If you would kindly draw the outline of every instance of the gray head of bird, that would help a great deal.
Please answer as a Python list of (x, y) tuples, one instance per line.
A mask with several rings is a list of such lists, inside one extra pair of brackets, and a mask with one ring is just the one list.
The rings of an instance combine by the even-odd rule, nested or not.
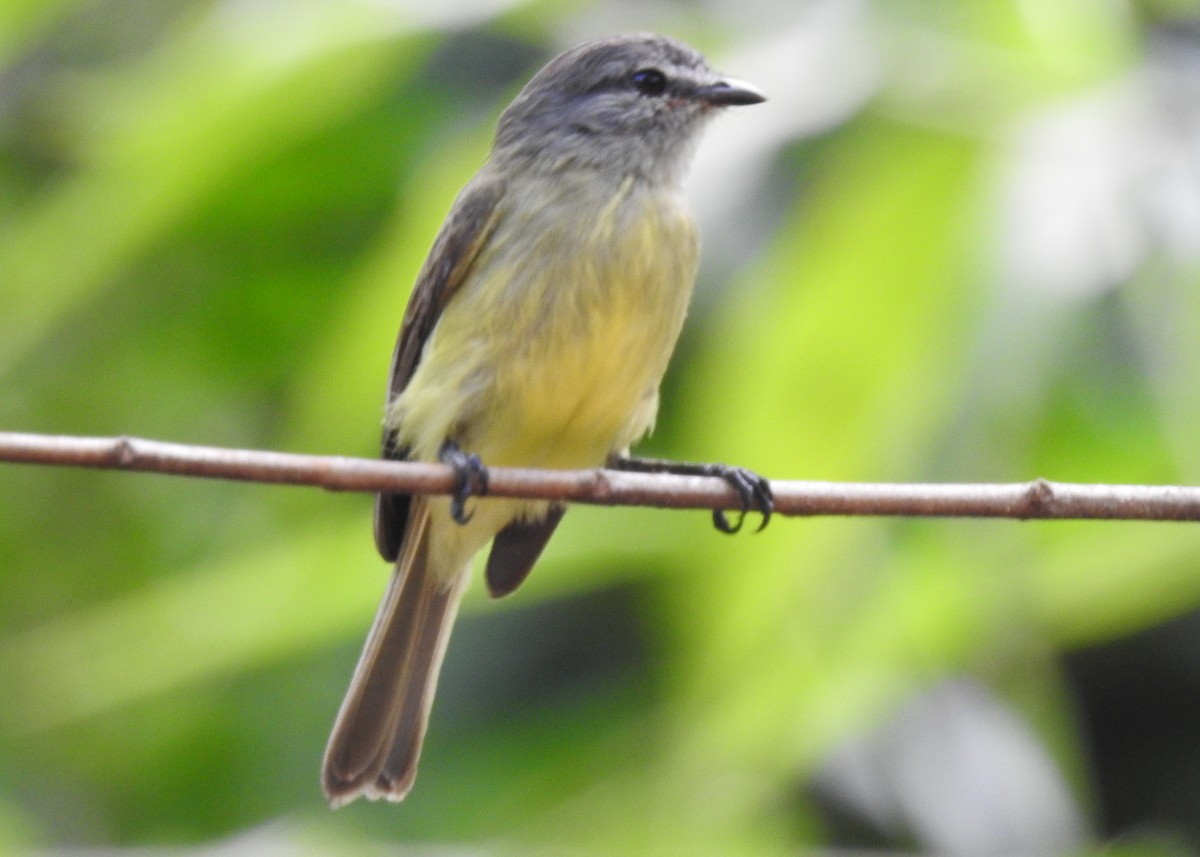
[(751, 85), (716, 73), (698, 51), (676, 40), (656, 34), (631, 34), (590, 41), (563, 52), (538, 71), (501, 115), (493, 149), (493, 159), (521, 168), (555, 171), (585, 169), (606, 173), (613, 178), (634, 175), (653, 182), (680, 180), (707, 119), (724, 107), (761, 103), (766, 97)]

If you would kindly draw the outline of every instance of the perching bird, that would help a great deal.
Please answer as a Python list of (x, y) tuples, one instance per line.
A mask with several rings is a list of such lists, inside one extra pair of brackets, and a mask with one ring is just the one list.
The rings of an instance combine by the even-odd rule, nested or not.
[[(511, 592), (522, 583), (565, 512), (549, 502), (477, 497), (466, 511), (467, 495), (486, 493), (486, 465), (564, 468), (611, 466), (721, 475), (738, 490), (745, 508), (771, 514), (770, 486), (749, 471), (717, 465), (646, 465), (625, 454), (655, 423), (659, 386), (685, 317), (696, 269), (697, 241), (681, 185), (703, 126), (724, 107), (764, 101), (757, 89), (714, 73), (698, 51), (664, 36), (639, 33), (592, 41), (564, 52), (539, 71), (503, 112), (488, 160), (460, 193), (442, 227), (412, 292), (393, 359), (384, 425), (384, 457), (450, 463), (458, 472), (460, 490), (451, 498), (382, 493), (376, 501), (375, 533), (378, 549), (396, 567), (331, 735), (324, 761), (323, 788), (334, 807), (360, 796), (401, 800), (412, 786), (442, 658), (475, 554), (494, 538), (485, 573), (493, 597)], [(718, 511), (717, 525), (730, 529)]]

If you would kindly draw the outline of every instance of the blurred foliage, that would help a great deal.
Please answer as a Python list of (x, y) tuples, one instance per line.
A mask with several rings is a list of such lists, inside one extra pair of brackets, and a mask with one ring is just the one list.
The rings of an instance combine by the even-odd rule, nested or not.
[[(455, 192), (484, 158), (495, 116), (521, 83), (558, 48), (617, 30), (658, 29), (697, 43), (721, 66), (766, 88), (772, 101), (722, 120), (693, 183), (708, 247), (695, 308), (666, 387), (652, 454), (735, 461), (777, 478), (923, 481), (1032, 479), (1197, 483), (1200, 245), (1200, 13), (1193, 2), (941, 0), (674, 5), (505, 2), (424, 5), (370, 0), (11, 0), (0, 6), (0, 428), (81, 434), (133, 434), (199, 443), (372, 456), (388, 359), (412, 279)], [(575, 508), (525, 589), (495, 605), (474, 591), (450, 651), (418, 786), (402, 807), (361, 803), (331, 815), (316, 786), (320, 752), (385, 577), (370, 545), (368, 497), (142, 476), (6, 467), (0, 480), (0, 850), (163, 844), (361, 854), (372, 842), (417, 841), (465, 851), (760, 854), (851, 844), (1000, 854), (1004, 840), (1077, 854), (1129, 831), (1095, 776), (1105, 766), (1063, 657), (1185, 618), (1200, 606), (1200, 531), (1183, 525), (779, 519), (760, 536), (720, 537), (701, 513)], [(1200, 835), (1200, 795), (1178, 812), (1141, 815), (1121, 854), (1177, 853)], [(1173, 651), (1171, 667), (1200, 688), (1200, 634)], [(933, 729), (946, 757), (922, 749), (930, 712), (993, 712)], [(878, 765), (857, 784), (877, 801), (847, 799), (847, 758)], [(1185, 780), (1200, 781), (1195, 740), (1171, 751)], [(992, 775), (1003, 768), (1040, 807), (1018, 806)], [(958, 839), (952, 821), (987, 818)]]

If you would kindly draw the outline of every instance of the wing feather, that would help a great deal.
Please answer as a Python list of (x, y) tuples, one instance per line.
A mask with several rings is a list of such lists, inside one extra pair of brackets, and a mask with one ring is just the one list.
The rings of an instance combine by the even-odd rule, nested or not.
[[(438, 235), (419, 275), (408, 304), (392, 359), (389, 375), (387, 401), (388, 408), (407, 386), (416, 370), (425, 346), (444, 309), (458, 291), (500, 219), (504, 183), (484, 169), (467, 184), (457, 198)], [(384, 559), (394, 563), (401, 551), (412, 496), (400, 493), (382, 493), (376, 496), (374, 526), (376, 546)], [(383, 458), (405, 460), (409, 450), (398, 446), (394, 430), (385, 427), (381, 445)]]

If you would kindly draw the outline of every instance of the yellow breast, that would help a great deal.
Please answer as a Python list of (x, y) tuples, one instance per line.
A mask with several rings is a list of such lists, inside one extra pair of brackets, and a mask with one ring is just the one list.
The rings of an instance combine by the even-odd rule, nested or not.
[[(567, 197), (548, 205), (524, 205), (518, 195), (467, 280), (440, 318), (415, 375), (390, 415), (420, 458), (432, 458), (447, 435), (491, 464), (561, 467), (595, 466), (636, 440), (652, 426), (657, 407), (657, 390), (684, 319), (694, 277), (696, 250), (694, 227), (675, 196), (637, 189), (630, 180), (592, 206)], [(529, 198), (545, 190), (526, 188), (522, 192)]]

